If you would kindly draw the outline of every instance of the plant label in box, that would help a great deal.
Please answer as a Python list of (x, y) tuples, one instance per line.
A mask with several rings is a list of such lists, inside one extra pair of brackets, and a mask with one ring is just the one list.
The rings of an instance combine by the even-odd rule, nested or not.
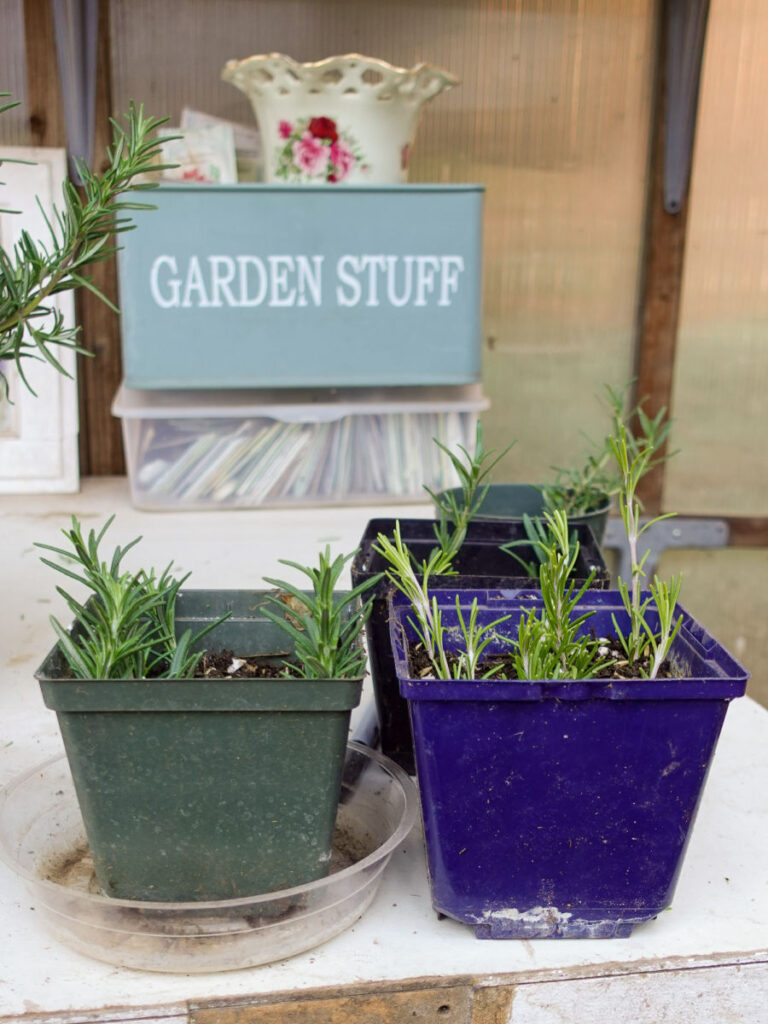
[(125, 236), (120, 262), (125, 378), (130, 387), (253, 387), (465, 384), (480, 378), (480, 282), (482, 189), (478, 186), (424, 186), (327, 188), (276, 186), (163, 186), (152, 194), (158, 210), (137, 216), (138, 230)]

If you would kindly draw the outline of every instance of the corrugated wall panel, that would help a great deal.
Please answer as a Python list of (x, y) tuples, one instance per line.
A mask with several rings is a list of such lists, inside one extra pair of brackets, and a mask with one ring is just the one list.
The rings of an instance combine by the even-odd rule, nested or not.
[(25, 106), (26, 93), (25, 38), (24, 31), (23, 0), (0, 0), (0, 83), (0, 92), (11, 93), (11, 99), (20, 101), (20, 106), (8, 111), (0, 116), (0, 143), (6, 145), (29, 145), (32, 141), (27, 127)]
[(765, 129), (765, 97), (768, 86), (768, 6), (760, 0), (715, 0), (711, 7), (696, 138), (673, 403), (675, 419), (672, 442), (681, 451), (667, 466), (664, 507), (690, 514), (768, 516), (768, 458), (765, 440), (768, 429), (768, 268), (768, 134)]

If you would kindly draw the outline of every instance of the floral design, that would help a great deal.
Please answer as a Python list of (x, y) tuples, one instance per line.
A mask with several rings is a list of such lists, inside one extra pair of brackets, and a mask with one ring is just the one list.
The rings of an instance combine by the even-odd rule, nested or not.
[(336, 124), (332, 119), (325, 117), (319, 117), (310, 119), (309, 130), (312, 135), (320, 139), (328, 139), (332, 145), (338, 141), (338, 134)]
[(291, 151), (295, 165), (306, 175), (314, 177), (321, 176), (325, 177), (328, 164), (328, 149), (321, 140), (314, 137), (309, 131), (305, 131), (298, 140), (291, 142)]
[(347, 179), (352, 170), (359, 165), (363, 172), (369, 171), (369, 167), (355, 139), (347, 132), (340, 130), (335, 120), (324, 116), (297, 119), (294, 123), (283, 120), (279, 122), (278, 129), (280, 137), (283, 141), (276, 149), (276, 178), (295, 182), (320, 180), (330, 183), (339, 183)]

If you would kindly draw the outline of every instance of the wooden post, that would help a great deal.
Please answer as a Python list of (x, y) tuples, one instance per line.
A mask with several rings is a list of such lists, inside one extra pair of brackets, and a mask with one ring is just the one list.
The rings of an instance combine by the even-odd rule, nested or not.
[(57, 68), (52, 14), (49, 0), (25, 0), (24, 9), (25, 43), (27, 90), (31, 144), (35, 146), (63, 147), (66, 143), (66, 135)]
[[(94, 295), (81, 288), (76, 296), (76, 318), (81, 327), (80, 344), (95, 357), (79, 357), (77, 370), (80, 414), (80, 474), (121, 474), (125, 471), (119, 423), (110, 416), (109, 407), (122, 375), (118, 317)], [(50, 0), (25, 0), (24, 9), (29, 120), (33, 145), (66, 147), (66, 134), (59, 82), (53, 23)], [(94, 153), (103, 155), (112, 137), (108, 120), (111, 113), (109, 19), (109, 0), (100, 0), (99, 49)], [(95, 285), (115, 303), (117, 295), (115, 259), (110, 259), (92, 266), (89, 274)]]

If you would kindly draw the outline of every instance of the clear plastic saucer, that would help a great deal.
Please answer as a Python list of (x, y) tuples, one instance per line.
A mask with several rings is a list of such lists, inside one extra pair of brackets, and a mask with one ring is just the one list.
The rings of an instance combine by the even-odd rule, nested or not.
[(0, 858), (25, 881), (48, 930), (62, 943), (88, 956), (120, 966), (152, 971), (189, 973), (235, 970), (283, 959), (319, 945), (351, 926), (370, 906), (392, 852), (402, 843), (415, 821), (419, 801), (413, 783), (393, 761), (359, 744), (349, 743), (329, 876), (305, 885), (245, 898), (207, 902), (170, 903), (120, 900), (102, 895), (95, 883), (83, 824), (66, 758), (62, 756), (47, 761), (11, 782), (0, 794)]

